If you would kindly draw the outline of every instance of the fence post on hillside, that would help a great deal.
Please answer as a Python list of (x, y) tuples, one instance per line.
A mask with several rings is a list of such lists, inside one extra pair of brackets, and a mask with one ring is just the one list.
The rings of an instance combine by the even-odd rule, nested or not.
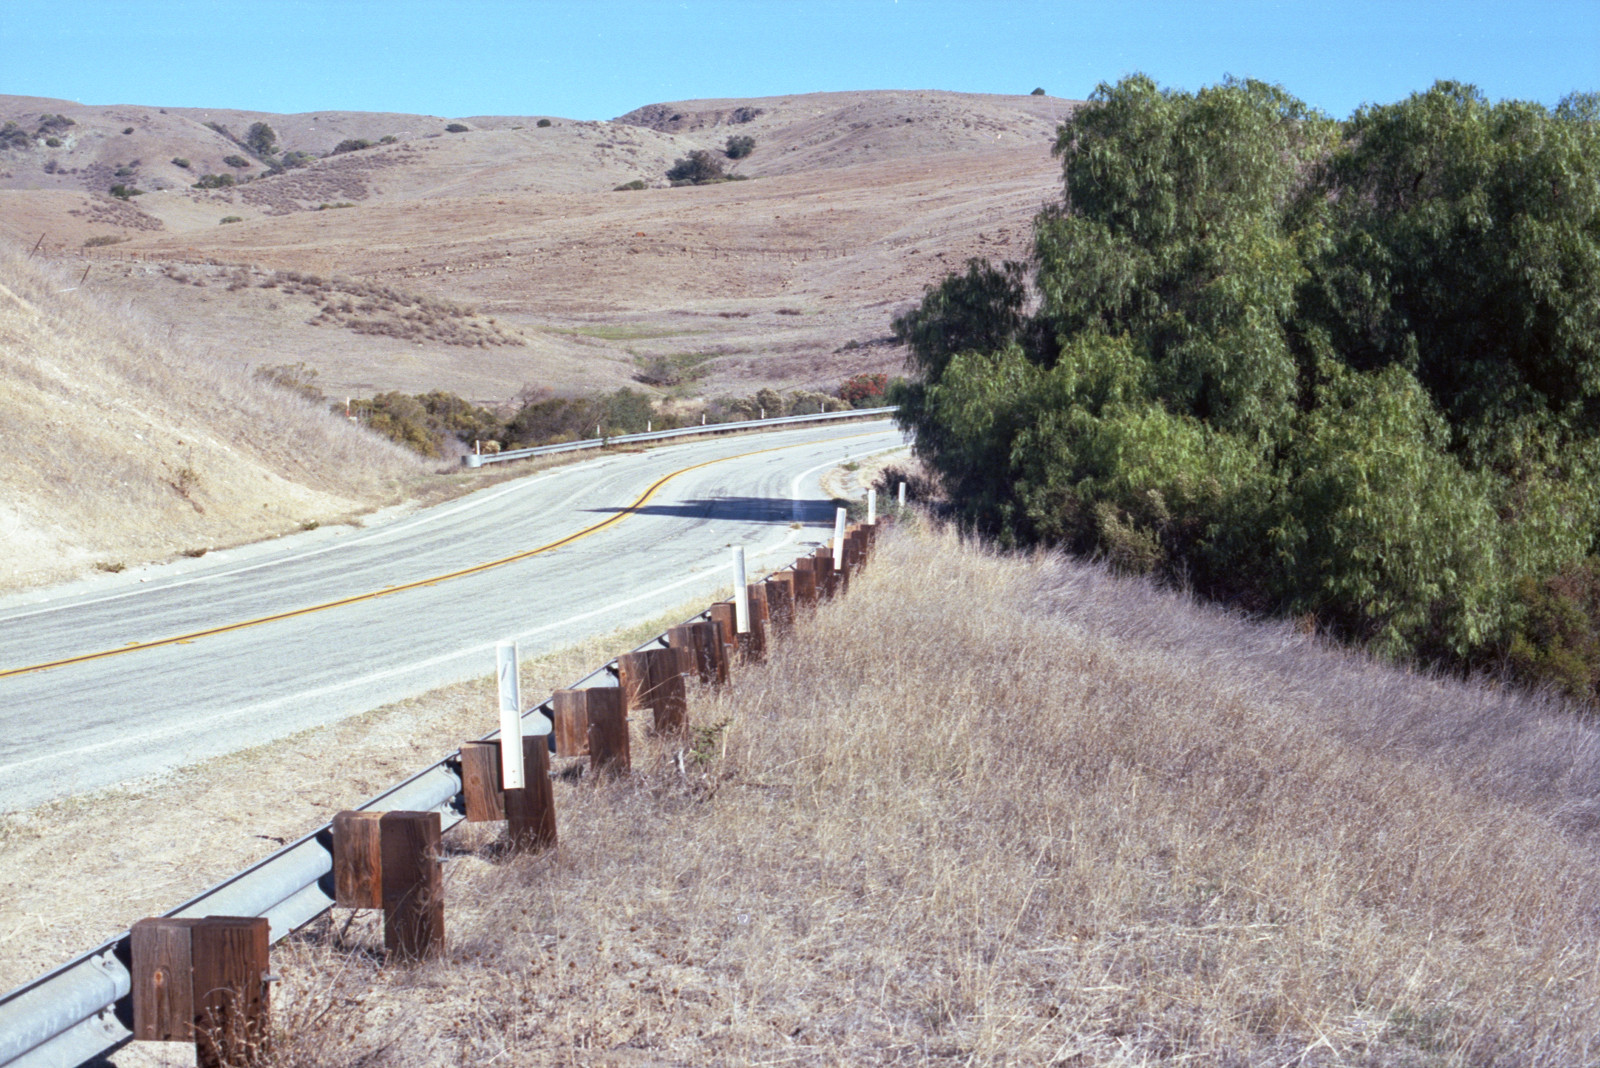
[(625, 654), (618, 658), (618, 680), (626, 709), (647, 708), (651, 710), (653, 726), (658, 733), (677, 733), (687, 726), (687, 692), (683, 677), (680, 650), (670, 648), (656, 648)]
[(589, 740), (587, 702), (582, 690), (556, 690), (551, 697), (553, 731), (556, 745), (556, 756), (564, 758), (582, 757), (589, 754)]
[(525, 735), (522, 739), (522, 762), (526, 784), (521, 790), (504, 790), (504, 805), (507, 821), (508, 840), (513, 851), (542, 850), (557, 846), (556, 815), (549, 766), (548, 743), (543, 735)]
[(731, 674), (731, 669), (739, 647), (739, 635), (737, 621), (738, 612), (734, 602), (718, 602), (710, 606), (708, 613), (709, 619), (717, 628), (717, 636), (720, 644), (722, 665), (721, 681), (726, 682)]
[(725, 680), (725, 674), (721, 662), (721, 643), (717, 625), (708, 621), (678, 625), (667, 630), (668, 647), (689, 651), (693, 658), (694, 669), (702, 683), (715, 684)]
[(836, 593), (837, 575), (833, 565), (833, 553), (831, 548), (824, 546), (815, 550), (812, 555), (812, 573), (817, 601), (830, 600)]
[(774, 642), (778, 636), (786, 636), (792, 630), (795, 616), (795, 577), (792, 570), (770, 574), (763, 584), (765, 590), (770, 634)]
[(218, 917), (192, 918), (156, 917), (135, 922), (130, 935), (130, 980), (133, 1009), (133, 1037), (138, 1040), (192, 1042), (196, 1047), (196, 1064), (202, 1068), (252, 1065), (266, 1052), (270, 1030), (269, 921), (263, 917)]
[(406, 962), (441, 956), (445, 949), (444, 910), (441, 865), (441, 818), (438, 812), (395, 811), (383, 813), (380, 820), (382, 901), (385, 918), (385, 946), (392, 957)]
[(459, 748), (464, 814), (466, 822), (495, 822), (506, 818), (500, 770), (500, 744), (498, 740), (464, 742)]
[(803, 613), (815, 608), (818, 595), (818, 585), (814, 567), (815, 560), (809, 556), (803, 556), (794, 561), (791, 573), (794, 593), (793, 603), (795, 607), (793, 619), (797, 622)]
[(627, 713), (621, 689), (616, 687), (596, 687), (579, 691), (585, 697), (589, 736), (590, 767), (592, 772), (624, 776), (631, 771), (631, 756)]
[(752, 583), (745, 587), (749, 627), (747, 631), (739, 636), (741, 654), (747, 661), (760, 662), (765, 660), (767, 649), (767, 635), (769, 627), (769, 609), (766, 583)]

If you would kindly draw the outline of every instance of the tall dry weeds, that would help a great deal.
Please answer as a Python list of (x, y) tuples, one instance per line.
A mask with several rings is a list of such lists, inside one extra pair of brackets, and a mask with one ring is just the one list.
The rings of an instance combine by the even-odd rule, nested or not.
[(553, 856), (501, 859), (484, 825), (450, 835), (447, 960), (413, 970), (380, 967), (381, 931), (364, 917), (342, 934), (331, 924), (279, 951), (280, 1064), (882, 1064), (1582, 1066), (1600, 1059), (1600, 869), (1594, 854), (1595, 731), (1535, 700), (1478, 686), (1398, 673), (1280, 627), (1249, 622), (1057, 556), (1002, 557), (947, 534), (905, 533), (888, 540), (846, 598), (824, 607), (771, 661), (693, 704), (698, 733), (685, 750), (636, 734), (636, 775), (620, 784), (557, 782), (562, 844)]
[(0, 532), (8, 549), (0, 564), (0, 588), (60, 579), (97, 565), (109, 568), (249, 540), (348, 515), (399, 499), (402, 487), (424, 473), (415, 456), (283, 389), (257, 379), (243, 361), (223, 352), (193, 350), (169, 330), (156, 327), (128, 306), (105, 301), (57, 269), (0, 251), (0, 491)]

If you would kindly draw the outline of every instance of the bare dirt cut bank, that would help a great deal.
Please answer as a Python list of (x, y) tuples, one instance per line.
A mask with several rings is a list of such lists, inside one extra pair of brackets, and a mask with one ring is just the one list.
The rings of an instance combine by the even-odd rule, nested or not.
[(893, 1063), (1584, 1066), (1600, 1056), (1600, 955), (1596, 732), (1533, 698), (1395, 671), (1279, 626), (1248, 622), (1056, 556), (1006, 557), (940, 532), (889, 537), (847, 596), (824, 607), (764, 666), (744, 669), (725, 692), (696, 699), (690, 745), (635, 736), (635, 775), (618, 783), (557, 782), (561, 847), (540, 857), (502, 858), (489, 824), (452, 833), (446, 872), (448, 958), (416, 969), (379, 966), (380, 928), (341, 915), (275, 953), (279, 1065)]
[(155, 327), (130, 308), (77, 290), (72, 277), (8, 251), (0, 255), (0, 422), (5, 426), (0, 465), (0, 590), (66, 579), (97, 567), (107, 570), (280, 534), (310, 524), (333, 521), (397, 501), (426, 473), (415, 456), (289, 392), (259, 380), (239, 361), (189, 347), (172, 330)]

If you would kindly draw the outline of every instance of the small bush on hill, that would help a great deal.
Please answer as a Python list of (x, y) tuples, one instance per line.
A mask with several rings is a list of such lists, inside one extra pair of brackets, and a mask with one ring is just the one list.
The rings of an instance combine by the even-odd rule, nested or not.
[(244, 139), (244, 144), (248, 149), (259, 157), (265, 158), (274, 154), (278, 148), (277, 135), (270, 125), (264, 122), (255, 122), (249, 129)]
[(317, 157), (311, 153), (297, 150), (284, 152), (277, 162), (282, 169), (291, 169), (304, 167), (315, 161)]
[(61, 139), (57, 137), (52, 136), (45, 138), (45, 143), (47, 147), (56, 148), (62, 147), (63, 143)]
[(728, 158), (736, 160), (748, 157), (753, 151), (755, 144), (754, 136), (742, 135), (728, 137), (725, 148), (725, 154)]
[(46, 113), (41, 115), (36, 135), (60, 131), (77, 124), (74, 120), (59, 113), (53, 114)]
[(455, 133), (468, 132), (470, 128), (466, 125), (461, 123), (450, 123), (445, 128), (445, 132)]
[(690, 152), (688, 158), (679, 158), (666, 173), (666, 177), (675, 185), (703, 184), (725, 178), (721, 162), (709, 152), (704, 150), (695, 150)]
[[(291, 364), (270, 365), (258, 368), (255, 372), (256, 377), (298, 394), (311, 402), (320, 404), (326, 399), (325, 394), (316, 384), (320, 371), (301, 361)], [(238, 217), (230, 217), (236, 221)]]
[(552, 125), (551, 121), (547, 118), (542, 118), (537, 121), (536, 126), (540, 128), (546, 128)]
[(142, 195), (144, 191), (123, 183), (119, 183), (111, 186), (109, 190), (110, 195), (123, 200), (128, 200), (135, 196)]
[(641, 179), (635, 179), (628, 182), (615, 186), (613, 191), (643, 190), (647, 188), (647, 183)]
[(223, 162), (227, 165), (239, 169), (247, 169), (253, 165), (249, 160), (242, 156), (236, 154), (223, 157)]
[(130, 135), (134, 133), (134, 127), (130, 126), (122, 130), (123, 135)]
[(9, 121), (0, 126), (0, 149), (17, 149), (31, 147), (33, 138), (13, 121)]
[(175, 157), (169, 162), (178, 167), (184, 169), (190, 169), (192, 163), (187, 158), (179, 157)]
[(99, 235), (85, 240), (82, 247), (89, 248), (110, 246), (127, 240), (126, 237), (115, 235)]
[(381, 145), (386, 145), (398, 143), (398, 138), (394, 135), (385, 135), (380, 138), (378, 143)]
[(228, 188), (236, 184), (234, 176), (226, 174), (205, 174), (197, 182), (193, 183), (193, 188), (208, 189)]
[(1030, 95), (1037, 96), (1042, 96), (1046, 95), (1046, 91), (1041, 87), (1033, 89)]
[(219, 224), (228, 224), (243, 222), (243, 218), (235, 215), (223, 216), (219, 221)]
[(340, 154), (362, 150), (372, 147), (372, 142), (365, 139), (354, 138), (341, 141), (332, 149), (332, 154)]

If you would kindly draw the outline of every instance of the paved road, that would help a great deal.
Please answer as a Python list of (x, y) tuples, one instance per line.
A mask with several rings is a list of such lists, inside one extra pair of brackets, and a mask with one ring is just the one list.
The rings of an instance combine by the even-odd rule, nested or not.
[[(884, 421), (708, 440), (645, 452), (609, 456), (507, 482), (440, 506), (366, 528), (326, 530), (148, 572), (0, 601), (0, 672), (128, 647), (125, 653), (0, 678), (0, 810), (11, 810), (250, 747), (444, 684), (492, 672), (495, 640), (517, 638), (526, 657), (607, 631), (709, 593), (731, 581), (728, 545), (744, 544), (753, 571), (778, 567), (831, 533), (832, 509), (819, 486), (820, 475), (843, 460), (898, 446), (902, 436)], [(427, 580), (558, 542), (608, 519), (610, 524), (547, 551), (435, 583)], [(148, 644), (346, 599), (353, 602), (169, 644)], [(629, 508), (666, 476), (646, 502)]]

